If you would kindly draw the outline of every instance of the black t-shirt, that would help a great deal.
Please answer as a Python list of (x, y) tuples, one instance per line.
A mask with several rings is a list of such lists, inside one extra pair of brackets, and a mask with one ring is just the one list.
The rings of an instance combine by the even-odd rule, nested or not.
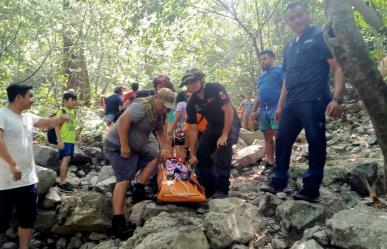
[(112, 95), (105, 99), (106, 107), (105, 115), (113, 114), (115, 115), (119, 113), (119, 106), (123, 105), (122, 104), (122, 102), (121, 97), (120, 97), (117, 95)]
[[(204, 98), (203, 100), (198, 97), (197, 94), (193, 94), (188, 102), (187, 107), (187, 118), (186, 122), (190, 124), (197, 124), (198, 122), (196, 114), (199, 113), (203, 115), (206, 119), (208, 123), (207, 126), (206, 131), (219, 135), (222, 133), (224, 125), (224, 112), (222, 108), (224, 105), (230, 102), (230, 100), (227, 94), (226, 90), (223, 85), (216, 83), (207, 83), (204, 87)], [(234, 121), (238, 121), (232, 123), (236, 123), (240, 122), (234, 109)]]

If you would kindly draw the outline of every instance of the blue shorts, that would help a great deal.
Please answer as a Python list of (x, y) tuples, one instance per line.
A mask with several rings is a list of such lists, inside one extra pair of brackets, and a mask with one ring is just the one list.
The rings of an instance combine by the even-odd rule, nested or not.
[(267, 130), (268, 129), (272, 129), (277, 130), (279, 125), (279, 124), (275, 119), (275, 117), (276, 107), (268, 107), (270, 108), (265, 107), (261, 107), (260, 109), (259, 118), (260, 130), (263, 131)]
[(59, 157), (59, 159), (63, 159), (64, 157), (71, 156), (69, 157), (73, 158), (74, 152), (75, 144), (71, 143), (64, 143), (64, 147), (63, 149), (59, 149), (58, 151)]
[(0, 190), (0, 234), (4, 233), (7, 229), (10, 221), (12, 217), (13, 210), (15, 209), (20, 228), (32, 229), (36, 219), (37, 213), (38, 193), (37, 188), (35, 184), (32, 185), (4, 190)]

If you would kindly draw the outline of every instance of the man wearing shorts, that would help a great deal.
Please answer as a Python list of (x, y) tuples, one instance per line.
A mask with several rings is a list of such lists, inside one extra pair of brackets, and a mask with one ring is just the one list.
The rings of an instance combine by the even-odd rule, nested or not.
[(37, 214), (37, 191), (36, 184), (38, 180), (36, 172), (32, 146), (33, 128), (51, 128), (56, 127), (69, 119), (67, 115), (63, 115), (59, 118), (42, 118), (30, 113), (24, 112), (32, 107), (33, 101), (32, 86), (17, 84), (13, 84), (6, 87), (9, 103), (9, 107), (0, 108), (0, 235), (4, 233), (8, 228), (13, 209), (15, 209), (19, 225), (18, 229), (19, 245), (19, 249), (28, 249), (33, 230), (32, 230)]
[[(162, 129), (162, 117), (167, 111), (167, 109), (174, 106), (174, 94), (170, 89), (162, 88), (153, 96), (135, 99), (132, 104), (128, 107), (118, 120), (106, 138), (104, 146), (104, 152), (105, 156), (110, 162), (113, 168), (116, 179), (116, 183), (113, 194), (113, 215), (112, 226), (114, 234), (121, 239), (125, 239), (131, 235), (131, 231), (128, 229), (124, 215), (124, 211), (126, 192), (129, 185), (134, 178), (137, 172), (141, 171), (134, 186), (133, 199), (133, 203), (139, 202), (145, 199), (145, 185), (157, 168), (159, 153), (159, 142), (162, 150), (167, 150), (167, 141)], [(153, 131), (156, 131), (157, 138), (153, 135)]]
[(274, 152), (275, 147), (274, 142), (274, 137), (276, 136), (276, 132), (278, 128), (278, 123), (274, 118), (278, 103), (284, 78), (282, 67), (278, 66), (274, 66), (275, 58), (274, 52), (270, 50), (265, 50), (260, 53), (260, 64), (263, 72), (257, 81), (257, 95), (258, 97), (255, 105), (253, 109), (254, 111), (253, 115), (256, 116), (256, 112), (258, 105), (260, 108), (259, 115), (260, 129), (263, 133), (265, 142), (265, 151), (266, 161), (265, 168), (262, 173), (264, 174), (270, 172), (275, 165)]

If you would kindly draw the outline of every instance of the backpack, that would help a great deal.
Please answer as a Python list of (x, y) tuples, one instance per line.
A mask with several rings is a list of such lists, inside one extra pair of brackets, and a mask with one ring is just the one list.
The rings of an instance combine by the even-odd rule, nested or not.
[[(56, 131), (55, 133), (55, 128), (50, 128), (49, 130), (48, 128), (47, 135), (47, 139), (50, 144), (58, 145), (56, 144), (58, 144), (57, 140)], [(62, 110), (63, 114), (67, 113), (66, 112), (65, 109), (59, 109)], [(52, 117), (56, 116), (56, 115), (59, 110), (56, 113), (51, 115), (50, 117)]]

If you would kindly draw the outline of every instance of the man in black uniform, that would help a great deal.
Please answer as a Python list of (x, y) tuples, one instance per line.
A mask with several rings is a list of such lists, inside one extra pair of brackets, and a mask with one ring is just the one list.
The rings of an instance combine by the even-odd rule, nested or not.
[[(188, 116), (186, 122), (188, 126), (187, 137), (190, 150), (190, 156), (192, 165), (197, 165), (195, 167), (199, 182), (205, 187), (207, 197), (220, 198), (227, 197), (229, 189), (230, 181), (229, 182), (232, 154), (232, 145), (237, 142), (241, 125), (237, 114), (230, 101), (224, 86), (218, 83), (204, 83), (204, 75), (199, 69), (192, 69), (183, 76), (181, 86), (186, 85), (193, 93), (187, 105), (187, 112)], [(197, 131), (196, 126), (198, 122), (197, 117), (197, 113), (203, 115), (208, 121), (207, 127), (201, 137), (197, 150), (195, 148), (197, 137)], [(212, 167), (211, 155), (214, 154), (214, 170)]]

